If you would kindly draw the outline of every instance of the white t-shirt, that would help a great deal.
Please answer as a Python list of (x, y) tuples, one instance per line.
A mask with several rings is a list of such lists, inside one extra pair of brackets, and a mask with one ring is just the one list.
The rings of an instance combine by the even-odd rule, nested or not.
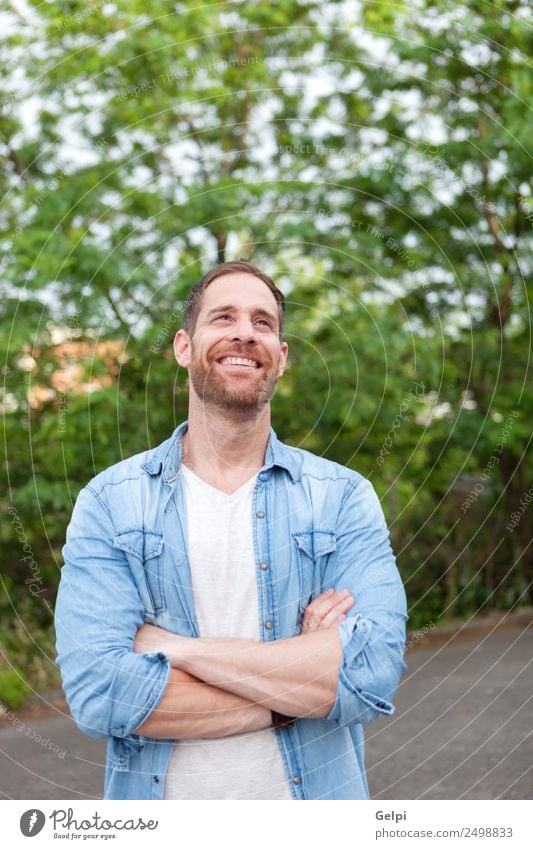
[[(229, 496), (207, 484), (182, 464), (180, 471), (183, 477), (187, 513), (188, 545), (194, 605), (201, 637), (231, 637), (259, 640), (259, 612), (252, 530), (252, 495), (257, 475)], [(275, 732), (270, 728), (217, 739), (181, 740), (174, 746), (165, 781), (164, 799), (202, 800), (239, 799), (292, 800)]]

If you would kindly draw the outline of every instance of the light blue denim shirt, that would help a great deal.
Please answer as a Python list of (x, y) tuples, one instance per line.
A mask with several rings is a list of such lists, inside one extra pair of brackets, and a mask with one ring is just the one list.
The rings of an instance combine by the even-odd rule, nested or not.
[[(159, 447), (116, 464), (95, 477), (79, 494), (68, 530), (56, 609), (57, 657), (69, 706), (80, 729), (91, 736), (108, 739), (104, 799), (161, 799), (173, 741), (140, 736), (133, 733), (155, 709), (164, 694), (171, 666), (163, 653), (134, 654), (133, 645), (136, 632), (145, 621), (185, 636), (198, 636), (189, 569), (184, 498), (180, 470), (184, 423)], [(391, 700), (403, 670), (406, 602), (380, 503), (370, 482), (355, 471), (300, 449), (284, 446), (271, 430), (265, 461), (254, 488), (252, 513), (261, 638), (264, 642), (297, 636), (304, 609), (312, 599), (329, 587), (349, 588), (357, 602), (339, 628), (344, 652), (334, 706), (325, 719), (300, 719), (276, 734), (293, 799), (368, 799), (362, 726), (394, 711)]]

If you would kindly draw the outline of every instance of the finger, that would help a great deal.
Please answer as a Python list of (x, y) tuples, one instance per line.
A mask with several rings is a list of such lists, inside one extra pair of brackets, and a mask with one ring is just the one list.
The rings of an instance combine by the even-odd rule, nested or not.
[(343, 593), (333, 592), (324, 597), (314, 601), (318, 603), (312, 603), (305, 609), (302, 621), (302, 626), (303, 630), (317, 630), (324, 617), (340, 603), (350, 597)]
[[(334, 620), (327, 625), (327, 626), (328, 631), (334, 628), (339, 624), (346, 619), (346, 614), (342, 614), (338, 616)], [(325, 630), (326, 628), (326, 627), (323, 620), (321, 628)]]
[(309, 630), (318, 627), (323, 618), (339, 604), (352, 597), (347, 589), (337, 592), (332, 590), (323, 593), (307, 606), (304, 612), (303, 619), (303, 623)]
[(338, 593), (335, 602), (330, 605), (328, 609), (318, 613), (310, 614), (302, 620), (302, 631), (312, 631), (327, 627), (333, 627), (337, 622), (338, 617), (346, 613), (355, 604), (355, 600), (351, 595), (347, 596), (342, 596)]
[(348, 597), (350, 594), (349, 590), (345, 589), (338, 591), (331, 589), (321, 594), (315, 599), (307, 605), (306, 610), (310, 614), (324, 615), (326, 613), (342, 599)]
[(306, 606), (306, 611), (314, 612), (318, 609), (324, 604), (331, 600), (332, 596), (334, 596), (335, 592), (333, 588), (330, 588), (325, 591), (319, 595), (311, 602)]
[(329, 589), (308, 604), (304, 611), (302, 619), (301, 628), (302, 631), (319, 629), (318, 628), (323, 617), (337, 602), (336, 594), (333, 589)]
[[(322, 627), (332, 627), (344, 618), (346, 613), (354, 606), (356, 600), (351, 597), (349, 597), (339, 602), (328, 614), (326, 614), (322, 620)], [(343, 617), (340, 620), (339, 617)]]

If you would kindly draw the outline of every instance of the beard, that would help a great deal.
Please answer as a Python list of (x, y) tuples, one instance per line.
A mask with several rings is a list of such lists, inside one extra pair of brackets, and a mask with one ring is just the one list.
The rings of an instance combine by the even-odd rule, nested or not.
[[(248, 414), (260, 411), (273, 396), (278, 379), (274, 365), (264, 360), (258, 374), (251, 379), (249, 374), (240, 379), (235, 374), (226, 376), (216, 373), (214, 366), (215, 360), (223, 356), (223, 352), (214, 352), (208, 359), (207, 368), (192, 346), (192, 357), (189, 369), (189, 378), (198, 397), (206, 404), (212, 405), (226, 410)], [(239, 350), (234, 344), (231, 349), (235, 353), (246, 358), (249, 352), (245, 350)]]

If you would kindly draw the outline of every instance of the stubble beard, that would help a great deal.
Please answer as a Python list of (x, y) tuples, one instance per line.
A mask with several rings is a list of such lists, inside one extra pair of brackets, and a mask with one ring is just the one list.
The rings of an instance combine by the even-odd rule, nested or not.
[[(192, 360), (189, 370), (189, 378), (199, 399), (205, 404), (219, 408), (227, 412), (232, 412), (246, 416), (259, 413), (270, 400), (274, 393), (278, 378), (274, 371), (269, 372), (260, 382), (252, 382), (247, 381), (241, 385), (235, 381), (231, 384), (221, 376), (216, 375), (213, 363), (206, 368), (200, 358), (196, 356), (193, 348), (192, 355)], [(242, 356), (246, 356), (246, 352), (242, 352)]]

